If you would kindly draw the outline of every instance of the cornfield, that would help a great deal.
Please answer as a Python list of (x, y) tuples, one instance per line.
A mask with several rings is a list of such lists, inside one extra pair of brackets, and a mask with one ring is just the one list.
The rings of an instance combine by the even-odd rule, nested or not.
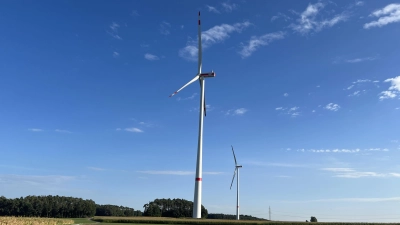
[(0, 217), (0, 225), (61, 225), (74, 224), (74, 221), (69, 219), (60, 219), (44, 218), (24, 217)]

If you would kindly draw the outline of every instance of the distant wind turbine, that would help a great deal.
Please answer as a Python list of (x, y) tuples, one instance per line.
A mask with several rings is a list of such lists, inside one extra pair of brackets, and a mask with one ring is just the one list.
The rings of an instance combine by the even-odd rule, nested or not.
[(198, 146), (197, 157), (196, 170), (195, 185), (193, 207), (193, 218), (201, 218), (201, 208), (202, 186), (202, 155), (203, 133), (203, 114), (206, 115), (205, 94), (205, 78), (211, 78), (215, 77), (215, 72), (212, 71), (208, 73), (201, 73), (202, 63), (202, 56), (201, 33), (200, 10), (198, 16), (198, 72), (194, 78), (172, 94), (169, 97), (173, 96), (186, 87), (197, 80), (199, 80), (201, 92), (200, 97), (200, 108), (199, 123)]
[(231, 189), (236, 173), (237, 171), (237, 201), (236, 214), (236, 218), (237, 220), (241, 219), (239, 217), (239, 169), (242, 168), (242, 165), (238, 165), (236, 159), (234, 151), (233, 146), (231, 146), (232, 148), (232, 150), (234, 158), (235, 164), (235, 168), (233, 177), (230, 188)]

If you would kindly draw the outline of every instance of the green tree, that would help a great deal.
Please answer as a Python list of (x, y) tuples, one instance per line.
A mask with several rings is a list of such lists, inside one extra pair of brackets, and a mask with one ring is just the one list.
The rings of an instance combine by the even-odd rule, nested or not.
[(316, 217), (312, 216), (311, 217), (310, 222), (318, 222)]

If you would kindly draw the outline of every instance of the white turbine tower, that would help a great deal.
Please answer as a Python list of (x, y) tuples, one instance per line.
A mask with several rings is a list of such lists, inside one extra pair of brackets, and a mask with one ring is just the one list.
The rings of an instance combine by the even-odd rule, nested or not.
[(186, 87), (197, 80), (199, 80), (201, 92), (200, 97), (200, 106), (199, 125), (198, 144), (197, 159), (196, 168), (195, 185), (193, 207), (193, 218), (201, 218), (201, 208), (202, 186), (202, 154), (203, 132), (203, 114), (206, 115), (205, 94), (204, 95), (205, 85), (205, 78), (211, 78), (215, 77), (215, 72), (212, 71), (208, 73), (201, 73), (202, 63), (202, 53), (201, 36), (201, 32), (200, 11), (198, 17), (198, 71), (195, 77), (175, 92), (169, 96), (170, 98)]
[(235, 168), (233, 177), (230, 188), (231, 189), (236, 173), (237, 171), (237, 201), (236, 214), (236, 218), (237, 220), (241, 219), (239, 217), (239, 169), (243, 167), (241, 165), (237, 165), (237, 163), (234, 151), (233, 146), (231, 146), (232, 148), (232, 150), (234, 158), (235, 164)]

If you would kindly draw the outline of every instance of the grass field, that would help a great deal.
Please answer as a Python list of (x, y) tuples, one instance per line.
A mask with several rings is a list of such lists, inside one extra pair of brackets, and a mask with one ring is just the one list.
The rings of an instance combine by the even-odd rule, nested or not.
[(73, 220), (69, 219), (61, 219), (45, 218), (41, 218), (23, 217), (0, 217), (0, 225), (62, 225), (73, 224), (74, 222)]
[(219, 224), (224, 225), (236, 225), (240, 224), (249, 225), (259, 225), (263, 224), (270, 225), (308, 225), (315, 224), (315, 225), (323, 223), (323, 225), (400, 225), (400, 223), (380, 223), (350, 222), (320, 222), (316, 223), (296, 222), (290, 222), (268, 221), (263, 221), (239, 220), (241, 221), (233, 220), (205, 219), (179, 218), (155, 217), (94, 217), (93, 220), (98, 222), (102, 225), (112, 225), (110, 224), (118, 225), (118, 223), (131, 224), (148, 224), (185, 224), (189, 225), (193, 224), (206, 225), (215, 225)]

